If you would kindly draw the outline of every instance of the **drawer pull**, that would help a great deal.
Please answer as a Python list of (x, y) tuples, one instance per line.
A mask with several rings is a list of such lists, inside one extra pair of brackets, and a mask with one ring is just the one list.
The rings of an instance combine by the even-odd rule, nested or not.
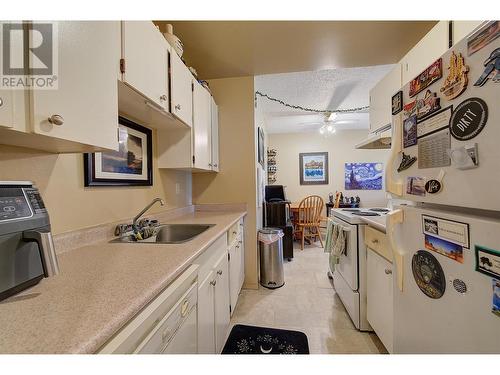
[(210, 280), (210, 285), (215, 286), (216, 286), (216, 282), (217, 283), (215, 279), (211, 281)]
[(181, 317), (185, 317), (187, 314), (189, 307), (189, 301), (187, 300), (185, 300), (182, 305), (181, 310)]
[(222, 275), (223, 273), (223, 271), (222, 270), (218, 270), (217, 273), (218, 275)]
[(181, 109), (181, 105), (180, 104), (176, 104), (178, 105), (175, 105), (175, 109), (178, 111), (182, 110)]
[(389, 275), (392, 274), (392, 270), (388, 269), (385, 269), (385, 274)]
[(372, 239), (371, 243), (372, 242), (374, 244), (378, 244), (379, 242), (379, 240), (377, 239)]
[(64, 121), (64, 119), (61, 115), (55, 114), (48, 118), (49, 123), (53, 124), (58, 126), (63, 125)]
[(238, 233), (235, 231), (233, 231), (232, 234), (235, 235)]

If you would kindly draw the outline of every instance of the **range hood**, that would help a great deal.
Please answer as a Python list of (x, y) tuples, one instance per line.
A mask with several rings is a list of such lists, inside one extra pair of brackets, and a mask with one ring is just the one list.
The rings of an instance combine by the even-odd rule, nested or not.
[(388, 124), (369, 134), (367, 138), (361, 142), (355, 145), (355, 149), (390, 149), (391, 145), (392, 135), (391, 124)]

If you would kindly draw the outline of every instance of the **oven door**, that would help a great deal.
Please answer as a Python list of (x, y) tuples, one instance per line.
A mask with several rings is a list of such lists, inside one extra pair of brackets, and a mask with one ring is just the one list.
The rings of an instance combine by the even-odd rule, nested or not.
[(339, 262), (335, 267), (335, 272), (339, 273), (353, 291), (358, 290), (358, 226), (356, 225), (350, 224), (336, 217), (332, 217), (332, 219), (336, 224), (341, 225), (344, 231), (346, 239), (346, 248), (344, 254), (340, 255)]

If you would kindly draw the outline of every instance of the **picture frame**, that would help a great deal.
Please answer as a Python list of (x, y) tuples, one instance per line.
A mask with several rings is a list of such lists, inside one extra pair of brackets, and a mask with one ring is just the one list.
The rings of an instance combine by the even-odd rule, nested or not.
[(500, 279), (500, 251), (491, 249), (484, 246), (479, 245), (475, 245), (474, 250), (475, 248), (476, 271), (484, 274), (490, 276)]
[(84, 187), (107, 186), (153, 186), (153, 178), (152, 161), (153, 157), (152, 146), (152, 130), (120, 116), (118, 129), (119, 145), (119, 151), (109, 151), (84, 154)]
[(352, 162), (350, 163), (345, 163), (344, 168), (344, 184), (345, 190), (383, 190), (383, 171), (384, 165), (380, 162)]
[(392, 101), (391, 99), (392, 107), (392, 115), (395, 115), (401, 112), (403, 108), (403, 93), (402, 91), (398, 91), (395, 95), (392, 96)]
[(264, 157), (265, 152), (264, 147), (265, 140), (264, 139), (264, 133), (261, 127), (258, 127), (258, 159), (259, 165), (260, 163), (263, 168), (265, 165), (265, 160), (264, 162), (265, 155)]
[(299, 156), (300, 185), (327, 185), (329, 182), (329, 177), (328, 156), (328, 152), (311, 152), (309, 153), (300, 153)]

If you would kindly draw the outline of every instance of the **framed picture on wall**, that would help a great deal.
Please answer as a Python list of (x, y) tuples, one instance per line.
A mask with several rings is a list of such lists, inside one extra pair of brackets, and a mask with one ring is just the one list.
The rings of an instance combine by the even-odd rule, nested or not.
[(118, 151), (109, 151), (84, 154), (84, 184), (86, 187), (95, 186), (152, 186), (153, 182), (152, 169), (152, 131), (123, 117), (119, 117), (119, 126), (118, 131), (119, 143), (119, 147)]
[(300, 185), (321, 185), (329, 183), (328, 166), (328, 152), (314, 152), (312, 153), (300, 153), (299, 156), (300, 181)]
[(345, 190), (382, 190), (383, 163), (378, 163), (368, 162), (366, 163), (345, 163)]
[(264, 168), (264, 133), (261, 127), (258, 127), (258, 161)]

